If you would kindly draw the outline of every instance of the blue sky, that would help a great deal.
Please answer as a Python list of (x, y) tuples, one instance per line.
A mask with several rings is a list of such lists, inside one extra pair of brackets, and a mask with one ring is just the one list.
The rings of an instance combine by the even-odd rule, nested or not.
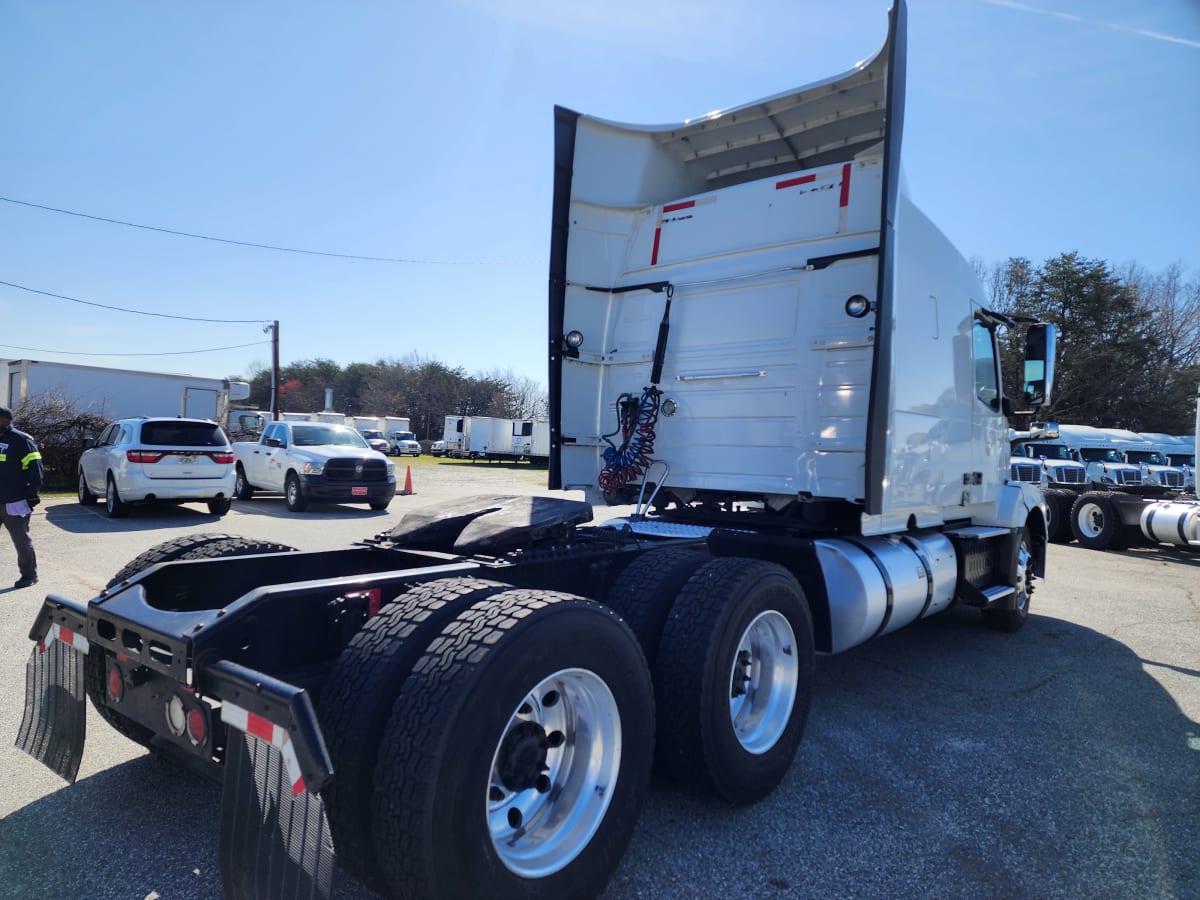
[[(494, 0), (190, 3), (6, 0), (0, 4), (0, 109), (6, 138), (0, 148), (0, 197), (97, 216), (240, 241), (411, 261), (375, 262), (265, 250), (128, 228), (0, 201), (0, 281), (96, 304), (197, 318), (280, 320), (281, 360), (328, 357), (343, 364), (419, 354), (471, 372), (507, 371), (543, 382), (553, 104), (628, 123), (670, 123), (754, 100), (842, 72), (875, 52), (885, 36), (888, 0), (777, 0), (738, 5), (707, 0)], [(1157, 271), (1178, 262), (1192, 278), (1200, 273), (1200, 4), (1192, 0), (910, 0), (909, 84), (904, 159), (910, 194), (966, 255), (994, 262), (1017, 254), (1040, 262), (1065, 250)], [(270, 349), (260, 324), (209, 324), (115, 312), (0, 285), (0, 355), (217, 376), (245, 374), (270, 364)], [(245, 345), (234, 350), (164, 356), (131, 355)]]

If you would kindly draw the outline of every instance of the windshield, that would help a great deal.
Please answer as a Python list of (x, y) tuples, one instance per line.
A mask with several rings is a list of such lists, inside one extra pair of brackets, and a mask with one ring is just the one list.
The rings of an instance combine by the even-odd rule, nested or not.
[(1173, 466), (1195, 466), (1195, 454), (1170, 454), (1169, 458)]
[(1131, 450), (1126, 452), (1126, 456), (1129, 462), (1133, 463), (1155, 465), (1163, 466), (1167, 465), (1165, 458), (1160, 452), (1156, 451)]
[(293, 427), (294, 446), (315, 446), (330, 445), (347, 446), (359, 448), (368, 448), (367, 444), (359, 434), (346, 426), (324, 425), (299, 425)]
[(1072, 458), (1070, 451), (1065, 445), (1045, 444), (1030, 444), (1026, 446), (1026, 455), (1035, 458), (1043, 458), (1057, 460), (1071, 460)]
[(398, 432), (394, 433), (394, 439), (401, 441), (414, 441), (416, 440), (414, 432), (407, 431), (405, 432)]
[(1082, 448), (1079, 452), (1083, 460), (1089, 462), (1097, 462), (1120, 463), (1125, 462), (1120, 453), (1117, 449), (1101, 448)]
[(384, 439), (382, 432), (375, 430), (365, 430), (360, 432), (365, 439)]

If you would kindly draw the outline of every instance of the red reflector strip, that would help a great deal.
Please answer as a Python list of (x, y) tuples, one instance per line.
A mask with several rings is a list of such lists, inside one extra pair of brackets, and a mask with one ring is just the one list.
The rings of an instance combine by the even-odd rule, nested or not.
[(662, 210), (663, 214), (692, 208), (696, 205), (696, 200), (690, 200), (677, 203), (665, 205)]
[(72, 631), (58, 624), (51, 624), (45, 639), (39, 648), (43, 653), (46, 645), (52, 641), (57, 640), (86, 654), (90, 648), (90, 643), (83, 635)]
[(221, 708), (221, 720), (231, 727), (265, 741), (271, 744), (281, 751), (292, 789), (293, 796), (299, 795), (305, 788), (303, 778), (295, 751), (287, 731), (283, 727), (276, 725), (265, 718), (226, 701)]
[(852, 165), (848, 163), (843, 165), (842, 172), (842, 180), (839, 207), (848, 207), (851, 173)]
[(651, 261), (651, 265), (656, 265), (658, 259), (661, 235), (661, 226), (655, 228), (653, 243)]
[(775, 185), (776, 190), (781, 190), (800, 185), (814, 182), (817, 179), (815, 173), (790, 179), (778, 182)]

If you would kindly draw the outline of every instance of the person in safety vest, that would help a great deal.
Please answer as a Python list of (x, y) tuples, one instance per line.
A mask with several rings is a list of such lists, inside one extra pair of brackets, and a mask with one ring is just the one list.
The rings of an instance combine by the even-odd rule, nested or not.
[(0, 405), (0, 519), (7, 530), (16, 550), (20, 578), (14, 584), (15, 589), (30, 587), (38, 582), (36, 556), (30, 534), (30, 522), (32, 510), (40, 501), (39, 493), (43, 477), (43, 467), (38, 447), (29, 435), (12, 427), (12, 412), (7, 408)]

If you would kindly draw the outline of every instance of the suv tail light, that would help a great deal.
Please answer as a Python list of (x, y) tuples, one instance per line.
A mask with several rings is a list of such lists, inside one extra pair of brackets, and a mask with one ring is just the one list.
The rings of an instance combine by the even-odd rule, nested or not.
[(222, 464), (233, 464), (235, 460), (235, 456), (232, 452), (224, 451), (217, 451), (208, 454), (215, 463)]
[(126, 453), (128, 461), (136, 463), (150, 464), (155, 463), (162, 459), (165, 454), (161, 452), (144, 450), (130, 450)]

